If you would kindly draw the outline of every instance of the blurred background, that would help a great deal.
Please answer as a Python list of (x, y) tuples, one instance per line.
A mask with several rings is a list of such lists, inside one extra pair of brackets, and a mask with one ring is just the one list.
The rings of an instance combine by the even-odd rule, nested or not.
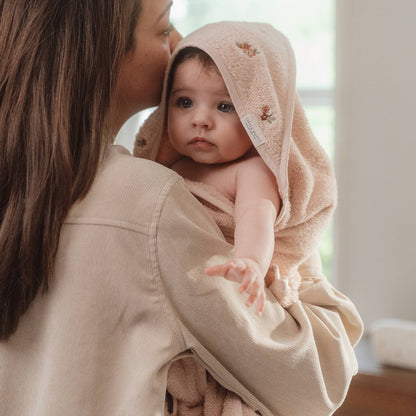
[[(323, 237), (320, 248), (326, 274), (336, 286), (354, 301), (367, 327), (380, 318), (389, 317), (416, 321), (416, 303), (413, 298), (416, 291), (416, 161), (416, 132), (412, 123), (416, 116), (416, 50), (414, 43), (416, 36), (416, 2), (411, 0), (175, 0), (172, 10), (172, 22), (184, 36), (206, 23), (224, 20), (239, 20), (268, 22), (285, 34), (291, 41), (297, 59), (297, 88), (315, 134), (332, 159), (336, 169), (339, 192), (339, 204), (333, 223)], [(132, 151), (135, 133), (150, 111), (146, 111), (135, 116), (127, 122), (115, 140)]]

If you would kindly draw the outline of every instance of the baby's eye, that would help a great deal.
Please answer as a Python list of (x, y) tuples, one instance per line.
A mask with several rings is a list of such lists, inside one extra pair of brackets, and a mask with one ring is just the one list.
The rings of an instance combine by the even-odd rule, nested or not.
[(188, 108), (192, 107), (193, 104), (191, 99), (187, 97), (181, 97), (177, 99), (176, 104), (178, 107), (187, 109)]
[(230, 103), (220, 103), (217, 107), (218, 110), (225, 113), (230, 113), (235, 112), (235, 107)]

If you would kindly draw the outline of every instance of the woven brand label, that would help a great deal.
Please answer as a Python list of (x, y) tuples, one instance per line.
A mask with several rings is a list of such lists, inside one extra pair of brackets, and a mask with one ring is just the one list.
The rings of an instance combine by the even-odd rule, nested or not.
[(254, 115), (250, 114), (241, 119), (241, 121), (247, 132), (251, 140), (256, 148), (262, 145), (266, 142), (266, 139), (259, 127), (257, 123), (257, 121)]

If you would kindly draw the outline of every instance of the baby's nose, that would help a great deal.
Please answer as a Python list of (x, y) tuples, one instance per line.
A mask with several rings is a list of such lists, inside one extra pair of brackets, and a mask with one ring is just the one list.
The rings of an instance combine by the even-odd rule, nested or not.
[(213, 124), (213, 122), (212, 118), (209, 113), (209, 111), (201, 109), (199, 109), (195, 111), (192, 121), (192, 125), (195, 127), (204, 128), (204, 129), (208, 129), (212, 128)]

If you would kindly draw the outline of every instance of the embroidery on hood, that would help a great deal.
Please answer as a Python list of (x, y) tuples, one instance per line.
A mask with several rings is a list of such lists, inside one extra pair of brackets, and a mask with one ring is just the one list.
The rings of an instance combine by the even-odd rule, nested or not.
[(139, 148), (144, 148), (147, 144), (147, 143), (145, 139), (139, 139), (137, 140), (136, 141), (136, 146), (141, 147)]
[(266, 105), (265, 104), (262, 108), (262, 113), (261, 117), (260, 117), (262, 121), (266, 121), (270, 123), (270, 124), (277, 119), (276, 118), (273, 112), (270, 111), (270, 106)]
[(242, 43), (237, 42), (236, 45), (246, 54), (251, 58), (259, 54), (258, 50), (256, 49), (250, 44), (246, 42)]

